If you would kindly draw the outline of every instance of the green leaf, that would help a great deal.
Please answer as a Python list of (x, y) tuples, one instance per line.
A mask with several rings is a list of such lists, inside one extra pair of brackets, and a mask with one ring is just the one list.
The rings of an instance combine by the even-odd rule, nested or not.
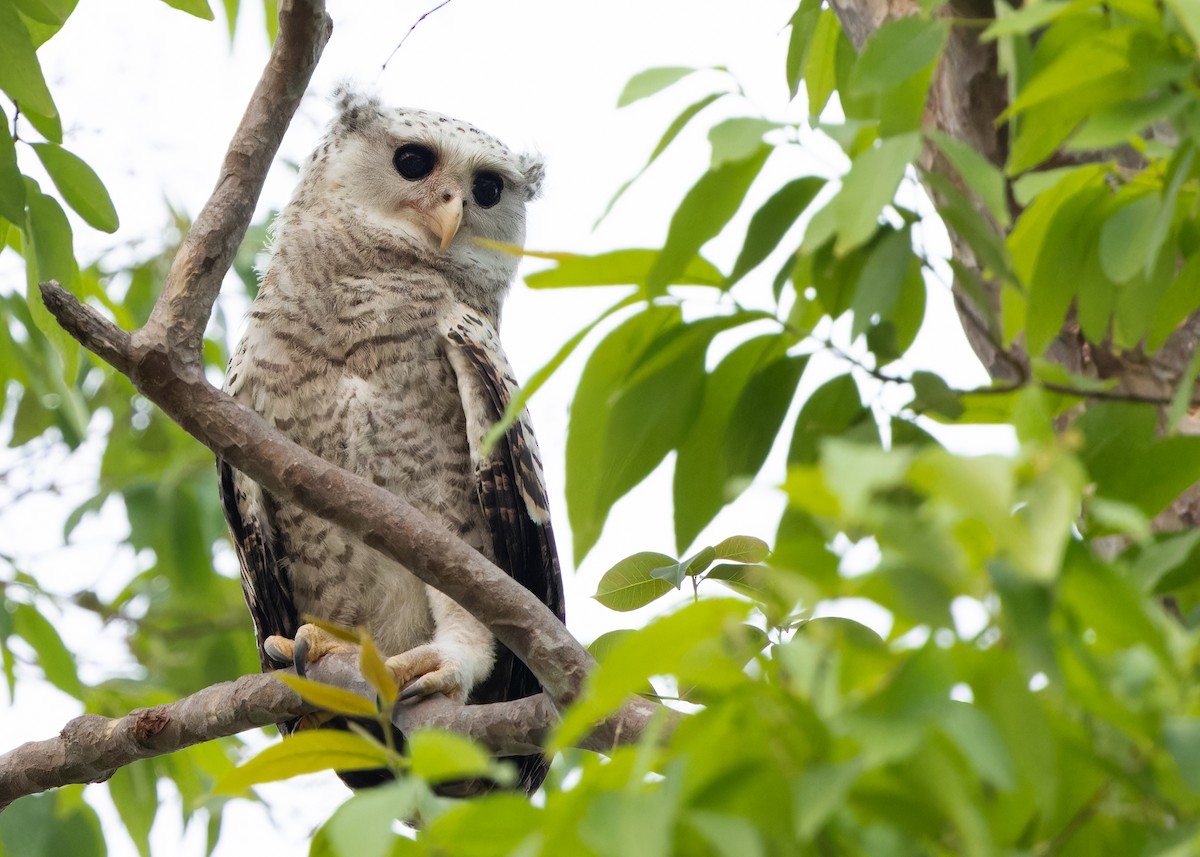
[(82, 159), (55, 143), (31, 144), (65, 201), (90, 225), (107, 233), (115, 232), (119, 225), (119, 219), (108, 192), (97, 175)]
[(1118, 403), (1099, 403), (1088, 409), (1073, 425), (1084, 434), (1086, 442), (1080, 456), (1097, 486), (1097, 492), (1107, 498), (1133, 503), (1148, 517), (1156, 515), (1181, 493), (1200, 478), (1200, 438), (1179, 436), (1156, 440), (1157, 412), (1153, 406)]
[(485, 435), (481, 444), (484, 455), (488, 453), (525, 410), (529, 399), (567, 359), (592, 330), (616, 312), (637, 302), (639, 296), (631, 295), (608, 308), (569, 339), (549, 361), (535, 372), (510, 398), (504, 413), (499, 421), (493, 424)]
[[(739, 629), (748, 609), (747, 603), (726, 599), (704, 599), (666, 616), (658, 618), (641, 630), (621, 640), (598, 667), (589, 674), (584, 692), (579, 701), (566, 711), (551, 744), (551, 751), (571, 746), (597, 722), (619, 707), (628, 695), (637, 691), (651, 676), (681, 673), (690, 652), (735, 626)], [(719, 665), (714, 658), (706, 657), (692, 664), (697, 672), (717, 669)]]
[(1191, 791), (1200, 791), (1200, 718), (1181, 716), (1169, 718), (1163, 725), (1164, 742), (1176, 765), (1181, 776)]
[(629, 80), (618, 98), (617, 107), (623, 107), (642, 99), (651, 96), (672, 85), (687, 76), (699, 70), (693, 67), (672, 66), (651, 68), (638, 73)]
[(910, 380), (916, 396), (910, 406), (918, 413), (935, 412), (953, 421), (963, 414), (964, 408), (957, 392), (952, 389), (941, 376), (925, 371), (918, 371), (913, 374)]
[(715, 549), (710, 546), (702, 549), (695, 554), (682, 560), (677, 563), (673, 562), (669, 565), (656, 568), (650, 571), (650, 577), (667, 582), (675, 589), (679, 589), (684, 579), (689, 576), (694, 577), (702, 573), (709, 567), (716, 557)]
[(9, 0), (0, 0), (0, 87), (22, 110), (31, 110), (47, 116), (57, 116), (57, 110), (46, 84), (29, 31), (20, 15)]
[(545, 811), (534, 807), (524, 794), (508, 794), (494, 792), (483, 798), (460, 802), (432, 823), (423, 837), (432, 845), (434, 853), (466, 857), (493, 857), (498, 854), (510, 857), (530, 857), (541, 852), (521, 845), (541, 846), (543, 828), (547, 823)]
[(394, 676), (368, 634), (364, 632), (360, 636), (360, 650), (359, 669), (363, 676), (377, 692), (385, 704), (389, 707), (394, 703), (399, 691)]
[(802, 0), (790, 21), (791, 31), (786, 62), (786, 77), (790, 96), (793, 100), (798, 93), (799, 87), (818, 21), (821, 8), (821, 0)]
[(568, 510), (575, 539), (576, 558), (579, 562), (595, 542), (612, 505), (651, 472), (685, 438), (700, 407), (704, 388), (704, 362), (710, 341), (720, 331), (764, 317), (759, 313), (740, 312), (680, 325), (678, 309), (652, 306), (611, 333), (597, 348), (585, 368), (572, 408), (567, 441), (567, 488)]
[(829, 819), (843, 805), (850, 788), (861, 772), (862, 765), (856, 760), (834, 765), (820, 764), (807, 766), (805, 770), (794, 786), (795, 825), (798, 834), (808, 841), (817, 834)]
[(886, 23), (871, 34), (864, 45), (850, 80), (852, 90), (858, 93), (883, 93), (894, 89), (900, 84), (917, 75), (938, 60), (948, 32), (947, 22), (937, 18), (925, 18), (918, 16), (908, 16)]
[(973, 705), (957, 702), (951, 702), (940, 710), (937, 718), (939, 726), (964, 756), (981, 779), (1003, 792), (1012, 791), (1015, 787), (1015, 772), (1012, 760), (1002, 738), (984, 711)]
[(678, 449), (673, 478), (674, 519), (677, 550), (681, 555), (729, 500), (726, 491), (728, 469), (724, 456), (730, 421), (745, 386), (758, 371), (781, 357), (794, 342), (785, 334), (767, 334), (737, 345), (706, 378), (702, 409)]
[(237, 21), (240, 3), (240, 0), (223, 0), (223, 9), (226, 19), (230, 43), (232, 44), (236, 33)]
[(340, 806), (319, 830), (314, 838), (310, 857), (320, 854), (335, 857), (392, 857), (398, 852), (392, 851), (398, 838), (393, 829), (397, 818), (411, 818), (417, 814), (422, 786), (416, 780), (407, 779), (360, 791)]
[(1137, 30), (1132, 27), (1117, 27), (1096, 32), (1074, 41), (1035, 74), (1001, 116), (1002, 119), (1052, 101), (1059, 101), (1079, 91), (1101, 88), (1110, 78), (1128, 74), (1131, 42)]
[(723, 97), (728, 92), (716, 92), (708, 95), (685, 108), (670, 124), (646, 162), (636, 175), (624, 183), (610, 200), (594, 225), (598, 226), (608, 215), (617, 202), (634, 182), (646, 171), (674, 140), (688, 123), (699, 113), (714, 102)]
[(766, 259), (828, 181), (814, 175), (789, 181), (771, 196), (755, 213), (751, 219), (740, 251), (733, 269), (722, 287), (729, 288)]
[(608, 334), (596, 347), (583, 370), (571, 408), (566, 447), (566, 494), (569, 518), (574, 539), (576, 566), (599, 538), (607, 512), (604, 486), (607, 470), (603, 463), (605, 441), (611, 416), (609, 402), (619, 391), (645, 351), (657, 338), (680, 324), (681, 314), (677, 307), (651, 306), (631, 317)]
[(587, 647), (588, 651), (595, 657), (597, 661), (602, 660), (624, 637), (635, 632), (629, 629), (619, 629), (612, 631), (605, 632), (592, 641)]
[(151, 852), (149, 838), (158, 805), (157, 786), (157, 776), (154, 764), (151, 760), (142, 760), (118, 769), (108, 783), (109, 793), (128, 834), (133, 841), (141, 857), (150, 857)]
[(772, 149), (761, 145), (757, 152), (744, 160), (725, 163), (708, 171), (687, 193), (672, 217), (663, 251), (647, 277), (647, 291), (652, 295), (663, 294), (667, 286), (677, 278), (698, 255), (702, 246), (720, 232), (739, 208), (750, 186), (761, 170)]
[(856, 383), (850, 374), (842, 374), (828, 381), (811, 394), (798, 415), (788, 456), (789, 467), (816, 464), (822, 442), (828, 437), (840, 437), (878, 444), (878, 429), (870, 410), (864, 406)]
[(201, 19), (210, 21), (215, 19), (214, 13), (206, 0), (162, 0), (169, 6), (192, 15)]
[(803, 73), (808, 100), (808, 110), (810, 117), (818, 117), (823, 111), (837, 85), (837, 56), (840, 42), (846, 38), (835, 14), (829, 9), (820, 9)]
[[(527, 285), (534, 289), (551, 288), (626, 285), (635, 285), (644, 288), (650, 273), (657, 263), (661, 252), (653, 249), (628, 249), (607, 252), (593, 256), (555, 254), (557, 267), (533, 273), (525, 277)], [(696, 256), (674, 275), (669, 284), (721, 286), (725, 279), (718, 269), (702, 257)]]
[(663, 554), (651, 552), (640, 552), (618, 562), (602, 576), (594, 598), (608, 608), (623, 612), (640, 608), (669, 592), (674, 587), (669, 581), (651, 576), (654, 570), (673, 566), (677, 563), (674, 558)]
[(12, 606), (13, 631), (34, 650), (38, 665), (49, 682), (60, 690), (78, 699), (84, 699), (84, 688), (77, 675), (74, 658), (49, 620), (32, 605), (9, 602)]
[(859, 274), (855, 279), (850, 308), (854, 316), (851, 331), (853, 337), (860, 336), (873, 326), (890, 319), (899, 301), (909, 267), (909, 261), (914, 258), (911, 233), (908, 227), (898, 230), (884, 226), (869, 248), (869, 252)]
[(9, 128), (7, 117), (0, 115), (3, 119), (0, 123), (0, 216), (11, 223), (19, 226), (25, 224), (25, 185), (17, 163), (15, 144)]
[(727, 469), (726, 500), (732, 500), (741, 494), (759, 472), (775, 442), (809, 360), (808, 355), (782, 357), (755, 372), (743, 388), (734, 408), (726, 431), (724, 457)]
[[(28, 209), (28, 227), (33, 245), (33, 259), (36, 263), (36, 272), (38, 281), (56, 280), (67, 289), (74, 288), (78, 275), (78, 270), (74, 255), (72, 231), (64, 211), (56, 200), (40, 191), (36, 184), (26, 178), (26, 202)], [(30, 294), (29, 298), (41, 305), (40, 296)], [(57, 323), (49, 322), (54, 325), (50, 330), (57, 329)], [(31, 261), (27, 255), (27, 264)]]
[(74, 3), (63, 0), (13, 0), (14, 4), (23, 15), (39, 23), (60, 26), (64, 23), (74, 7)]
[(711, 167), (715, 169), (726, 163), (743, 161), (755, 155), (763, 144), (763, 136), (768, 132), (785, 126), (780, 123), (760, 118), (746, 117), (734, 117), (723, 121), (709, 129), (708, 138), (712, 148)]
[(769, 571), (762, 566), (758, 565), (732, 564), (724, 563), (711, 568), (704, 576), (704, 580), (716, 580), (725, 584), (733, 591), (759, 602), (764, 602), (768, 594), (768, 588), (765, 584), (765, 576)]
[(275, 673), (276, 677), (297, 693), (305, 700), (326, 710), (346, 715), (374, 717), (378, 710), (375, 703), (356, 693), (289, 674)]
[(363, 770), (390, 766), (394, 761), (385, 748), (353, 733), (330, 730), (299, 731), (278, 744), (272, 745), (231, 771), (217, 782), (213, 789), (216, 794), (237, 794), (254, 785), (330, 769), (341, 770)]
[(57, 114), (46, 116), (24, 107), (22, 111), (23, 117), (41, 134), (49, 141), (61, 144), (62, 140), (62, 132), (61, 117)]
[(107, 851), (99, 820), (94, 810), (80, 799), (75, 786), (58, 791), (28, 796), (16, 801), (0, 815), (0, 849), (6, 857), (59, 857), (64, 854), (73, 857), (104, 857)]
[(1057, 2), (1057, 0), (1040, 0), (1042, 1), (1026, 5), (1015, 11), (1008, 11), (1006, 15), (991, 23), (982, 35), (981, 40), (987, 42), (994, 41), (1002, 36), (1025, 35), (1042, 28), (1071, 6), (1070, 2)]
[(746, 818), (731, 814), (721, 814), (692, 808), (686, 815), (687, 822), (698, 831), (720, 857), (765, 857), (766, 851), (759, 833), (754, 824)]
[(1167, 0), (1167, 4), (1175, 13), (1183, 24), (1194, 45), (1200, 45), (1200, 4), (1193, 0)]
[[(1029, 281), (1029, 300), (1026, 322), (1027, 349), (1032, 356), (1040, 356), (1062, 328), (1067, 310), (1079, 287), (1078, 272), (1082, 270), (1098, 230), (1094, 217), (1097, 208), (1107, 195), (1105, 187), (1098, 182), (1088, 184), (1062, 202), (1053, 213), (1040, 245), (1036, 263)], [(1010, 241), (1015, 262), (1020, 265), (1017, 248), (1013, 242), (1018, 241), (1015, 229)]]
[(1006, 183), (1003, 173), (974, 148), (936, 129), (928, 134), (950, 162), (961, 178), (983, 203), (997, 224), (1006, 228), (1010, 222)]
[(1131, 102), (1121, 102), (1092, 113), (1082, 128), (1071, 137), (1067, 148), (1080, 151), (1111, 148), (1125, 144), (1157, 123), (1170, 120), (1190, 104), (1190, 98), (1184, 93), (1155, 93), (1149, 97)]
[(1125, 283), (1144, 268), (1148, 254), (1148, 249), (1155, 230), (1162, 204), (1156, 194), (1146, 194), (1117, 210), (1101, 227), (1099, 249), (1099, 261), (1108, 277), (1118, 283)]
[(279, 17), (278, 0), (263, 0), (263, 6), (268, 43), (272, 45), (274, 44), (278, 34), (279, 24)]
[(758, 563), (764, 561), (770, 553), (769, 546), (762, 540), (754, 537), (738, 535), (726, 538), (713, 547), (717, 558), (746, 563)]
[(1172, 279), (1159, 301), (1156, 314), (1147, 339), (1147, 347), (1152, 352), (1157, 351), (1182, 322), (1200, 305), (1200, 252), (1189, 257), (1179, 271)]
[(876, 230), (883, 207), (891, 202), (909, 164), (915, 159), (920, 147), (920, 134), (910, 133), (884, 139), (855, 158), (849, 172), (843, 179), (841, 190), (831, 203), (837, 226), (836, 255), (843, 255), (869, 240)]
[(458, 734), (438, 729), (419, 729), (408, 736), (408, 751), (411, 772), (431, 783), (486, 776), (492, 771), (491, 757), (478, 744)]

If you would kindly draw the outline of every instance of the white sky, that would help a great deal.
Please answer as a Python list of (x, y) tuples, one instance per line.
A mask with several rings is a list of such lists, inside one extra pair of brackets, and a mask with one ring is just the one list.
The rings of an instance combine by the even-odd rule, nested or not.
[[(711, 0), (616, 0), (586, 4), (547, 0), (456, 0), (424, 22), (382, 73), (379, 67), (429, 2), (332, 2), (334, 33), (304, 104), (283, 145), (281, 158), (299, 162), (314, 144), (331, 113), (327, 94), (347, 77), (378, 90), (386, 102), (436, 110), (475, 123), (516, 149), (533, 148), (545, 154), (549, 173), (544, 197), (529, 208), (529, 248), (580, 252), (662, 244), (672, 205), (703, 171), (709, 156), (701, 122), (631, 190), (597, 232), (591, 226), (619, 185), (639, 169), (674, 114), (722, 82), (717, 72), (699, 75), (680, 89), (619, 111), (614, 106), (627, 78), (646, 67), (727, 65), (749, 95), (712, 108), (712, 115), (761, 115), (799, 121), (806, 112), (802, 99), (789, 107), (783, 73), (786, 29), (795, 0), (734, 3)], [(115, 4), (83, 0), (64, 30), (41, 51), (42, 63), (65, 121), (66, 146), (90, 162), (110, 189), (123, 223), (116, 236), (97, 235), (75, 220), (78, 255), (86, 260), (115, 247), (158, 248), (168, 203), (195, 215), (211, 190), (222, 154), (267, 56), (260, 8), (249, 0), (232, 51), (223, 21), (203, 22), (152, 0)], [(614, 510), (602, 541), (577, 573), (569, 569), (570, 546), (562, 489), (567, 407), (582, 361), (578, 356), (533, 399), (532, 410), (543, 450), (567, 585), (569, 626), (585, 642), (612, 628), (639, 626), (654, 609), (616, 615), (589, 599), (601, 574), (617, 559), (642, 549), (673, 553), (669, 466), (664, 466)], [(0, 514), (0, 551), (21, 557), (64, 592), (87, 585), (112, 593), (129, 575), (129, 556), (95, 549), (109, 542), (121, 516), (109, 514), (80, 529), (74, 551), (56, 551), (63, 516), (73, 503), (45, 499)], [(301, 854), (313, 828), (349, 794), (330, 774), (264, 788), (271, 811), (244, 802), (230, 805), (219, 855), (249, 854), (247, 840)], [(506, 308), (502, 338), (519, 377), (529, 377), (573, 333), (624, 292), (617, 290), (533, 292), (518, 284)], [(937, 363), (950, 382), (967, 387), (987, 380), (967, 350), (943, 286), (933, 285), (929, 318), (915, 357), (917, 365)], [(20, 685), (14, 706), (0, 712), (4, 747), (46, 736), (79, 711), (78, 704), (29, 679)], [(766, 476), (705, 533), (715, 539), (741, 532), (771, 540), (780, 510), (781, 450), (776, 450)], [(836, 176), (845, 166), (836, 146), (777, 154), (751, 195), (752, 208), (786, 177), (808, 173)], [(154, 852), (188, 857), (204, 853), (203, 825), (181, 832), (177, 810), (166, 794), (153, 835)], [(122, 668), (116, 633), (98, 647), (94, 627), (60, 629), (76, 651), (88, 650), (84, 678), (97, 681)], [(267, 182), (262, 206), (280, 207), (290, 194), (293, 173), (277, 165)], [(729, 270), (746, 218), (707, 248), (709, 257)], [(111, 810), (105, 813), (111, 855), (136, 853)], [(777, 265), (767, 264), (745, 284), (744, 300), (763, 299)], [(976, 433), (958, 443), (974, 449), (1007, 447), (1005, 433)], [(88, 797), (103, 805), (103, 790), (92, 787)], [(21, 165), (36, 176), (36, 165), (25, 157)]]

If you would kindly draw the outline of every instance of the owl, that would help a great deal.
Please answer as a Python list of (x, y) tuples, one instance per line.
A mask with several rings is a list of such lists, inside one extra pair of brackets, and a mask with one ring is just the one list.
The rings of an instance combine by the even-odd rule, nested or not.
[[(516, 385), (497, 334), (503, 301), (515, 274), (517, 257), (482, 241), (523, 245), (526, 204), (538, 195), (544, 166), (536, 156), (515, 154), (493, 137), (464, 122), (423, 110), (385, 108), (374, 98), (342, 92), (335, 121), (302, 168), (293, 198), (279, 215), (259, 293), (250, 307), (247, 329), (228, 367), (225, 389), (292, 440), (323, 458), (393, 492), (492, 560), (564, 619), (562, 587), (538, 450), (526, 413), (489, 449), (483, 436), (505, 411)], [(542, 690), (531, 672), (458, 604), (344, 530), (279, 497), (219, 460), (219, 489), (236, 550), (264, 671), (295, 663), (297, 668), (327, 652), (349, 647), (303, 619), (309, 615), (340, 626), (366, 629), (394, 674), (405, 698), (441, 693), (461, 702), (491, 703), (529, 696)], [(532, 792), (543, 780), (548, 765), (541, 755), (517, 758), (521, 786)]]

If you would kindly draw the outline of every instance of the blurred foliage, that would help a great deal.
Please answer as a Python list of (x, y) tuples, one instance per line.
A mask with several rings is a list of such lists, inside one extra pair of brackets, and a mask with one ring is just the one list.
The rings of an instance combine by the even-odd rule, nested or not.
[[(313, 735), (284, 743), (233, 769), (233, 741), (210, 744), (123, 769), (108, 786), (125, 827), (145, 855), (159, 778), (171, 778), (183, 796), (185, 819), (204, 806), (215, 843), (225, 796), (271, 779), (335, 765), (388, 764), (402, 776), (394, 784), (352, 796), (313, 836), (311, 855), (904, 855), (1182, 855), (1200, 852), (1199, 534), (1154, 532), (1149, 520), (1200, 478), (1200, 440), (1177, 434), (1200, 363), (1194, 360), (1169, 408), (1118, 399), (1089, 407), (1066, 431), (1054, 430), (1063, 414), (1105, 386), (1040, 359), (1072, 311), (1084, 337), (1131, 361), (1149, 359), (1200, 305), (1198, 11), (1183, 0), (998, 5), (995, 21), (956, 20), (934, 0), (913, 16), (881, 26), (857, 56), (831, 10), (803, 0), (792, 19), (779, 92), (807, 99), (806, 122), (750, 113), (707, 123), (712, 161), (674, 210), (664, 247), (619, 249), (593, 257), (538, 253), (556, 264), (528, 278), (531, 288), (631, 285), (634, 291), (572, 339), (524, 391), (525, 397), (583, 341), (595, 339), (570, 413), (566, 493), (577, 561), (597, 543), (611, 508), (674, 452), (675, 555), (636, 552), (603, 575), (596, 599), (617, 611), (644, 606), (687, 584), (692, 601), (637, 630), (608, 633), (592, 644), (601, 664), (551, 740), (558, 752), (541, 802), (502, 792), (464, 803), (435, 795), (437, 782), (482, 774), (504, 781), (503, 766), (457, 735), (418, 733), (401, 754), (359, 735)], [(28, 269), (27, 289), (0, 294), (0, 415), (15, 456), (91, 446), (102, 450), (94, 495), (69, 517), (66, 540), (81, 518), (113, 503), (125, 509), (138, 572), (114, 599), (83, 591), (67, 599), (7, 560), (0, 589), (0, 651), (10, 694), (30, 667), (94, 712), (121, 714), (257, 668), (237, 581), (212, 571), (223, 537), (209, 455), (53, 326), (34, 285), (53, 276), (129, 328), (146, 317), (172, 253), (114, 266), (78, 264), (60, 198), (93, 228), (116, 229), (117, 218), (97, 176), (67, 148), (34, 51), (71, 14), (70, 0), (0, 0), (0, 85), (25, 121), (6, 113), (0, 140), (0, 234)], [(922, 219), (895, 196), (915, 175), (937, 193), (937, 214), (967, 244), (1001, 294), (998, 313), (984, 308), (986, 332), (998, 346), (1023, 343), (1033, 368), (1018, 382), (965, 391), (903, 360), (920, 331), (936, 273), (915, 230)], [(983, 31), (1009, 84), (1007, 163), (996, 167), (960, 141), (921, 129), (934, 69), (955, 26)], [(96, 816), (75, 788), (19, 801), (0, 816), (3, 854), (105, 854)], [(643, 173), (722, 105), (749, 105), (729, 70), (666, 67), (636, 75), (620, 98), (622, 107), (709, 79), (720, 86), (674, 112)], [(697, 543), (707, 526), (756, 479), (775, 448), (786, 463), (780, 487), (787, 500), (771, 546), (744, 535)], [(78, 609), (124, 629), (138, 675), (88, 684), (55, 626)], [(591, 724), (646, 688), (686, 712), (675, 729), (654, 723), (641, 742), (604, 757), (568, 748)], [(790, 175), (750, 205), (772, 163), (817, 137), (844, 153), (843, 175)], [(1008, 424), (1018, 439), (1013, 455), (960, 456), (940, 445), (935, 425)], [(737, 258), (723, 268), (699, 253), (735, 221), (747, 223)], [(14, 149), (28, 144), (60, 196), (20, 174)], [(253, 232), (234, 270), (249, 294), (262, 232)], [(215, 374), (226, 360), (225, 327), (218, 315), (205, 354)], [(978, 272), (953, 263), (958, 288), (979, 295)], [(1122, 145), (1143, 156), (1141, 168), (1119, 164), (1108, 150)], [(743, 297), (756, 282), (774, 297), (763, 307)], [(396, 819), (420, 821), (420, 833), (394, 834)], [(209, 18), (205, 0), (170, 3)], [(870, 627), (834, 613), (883, 616)], [(619, 216), (623, 186), (603, 216)]]

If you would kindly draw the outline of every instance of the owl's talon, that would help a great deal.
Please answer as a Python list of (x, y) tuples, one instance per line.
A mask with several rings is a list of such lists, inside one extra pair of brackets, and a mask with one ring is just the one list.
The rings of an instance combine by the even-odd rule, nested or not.
[(306, 677), (306, 666), (324, 655), (336, 652), (358, 652), (359, 646), (340, 640), (317, 626), (310, 624), (306, 624), (297, 629), (294, 640), (278, 635), (269, 636), (263, 643), (263, 650), (274, 661), (284, 667), (294, 665), (297, 676)]
[(402, 689), (399, 695), (401, 701), (442, 693), (454, 700), (465, 702), (466, 696), (461, 665), (436, 645), (428, 644), (389, 658), (386, 663), (393, 673), (397, 683)]
[(308, 660), (308, 656), (311, 648), (308, 636), (298, 632), (294, 642), (293, 651), (293, 662), (296, 674), (299, 678), (306, 678), (306, 668)]
[(264, 640), (263, 650), (272, 660), (282, 667), (292, 666), (294, 662), (294, 641), (278, 635), (273, 635)]

